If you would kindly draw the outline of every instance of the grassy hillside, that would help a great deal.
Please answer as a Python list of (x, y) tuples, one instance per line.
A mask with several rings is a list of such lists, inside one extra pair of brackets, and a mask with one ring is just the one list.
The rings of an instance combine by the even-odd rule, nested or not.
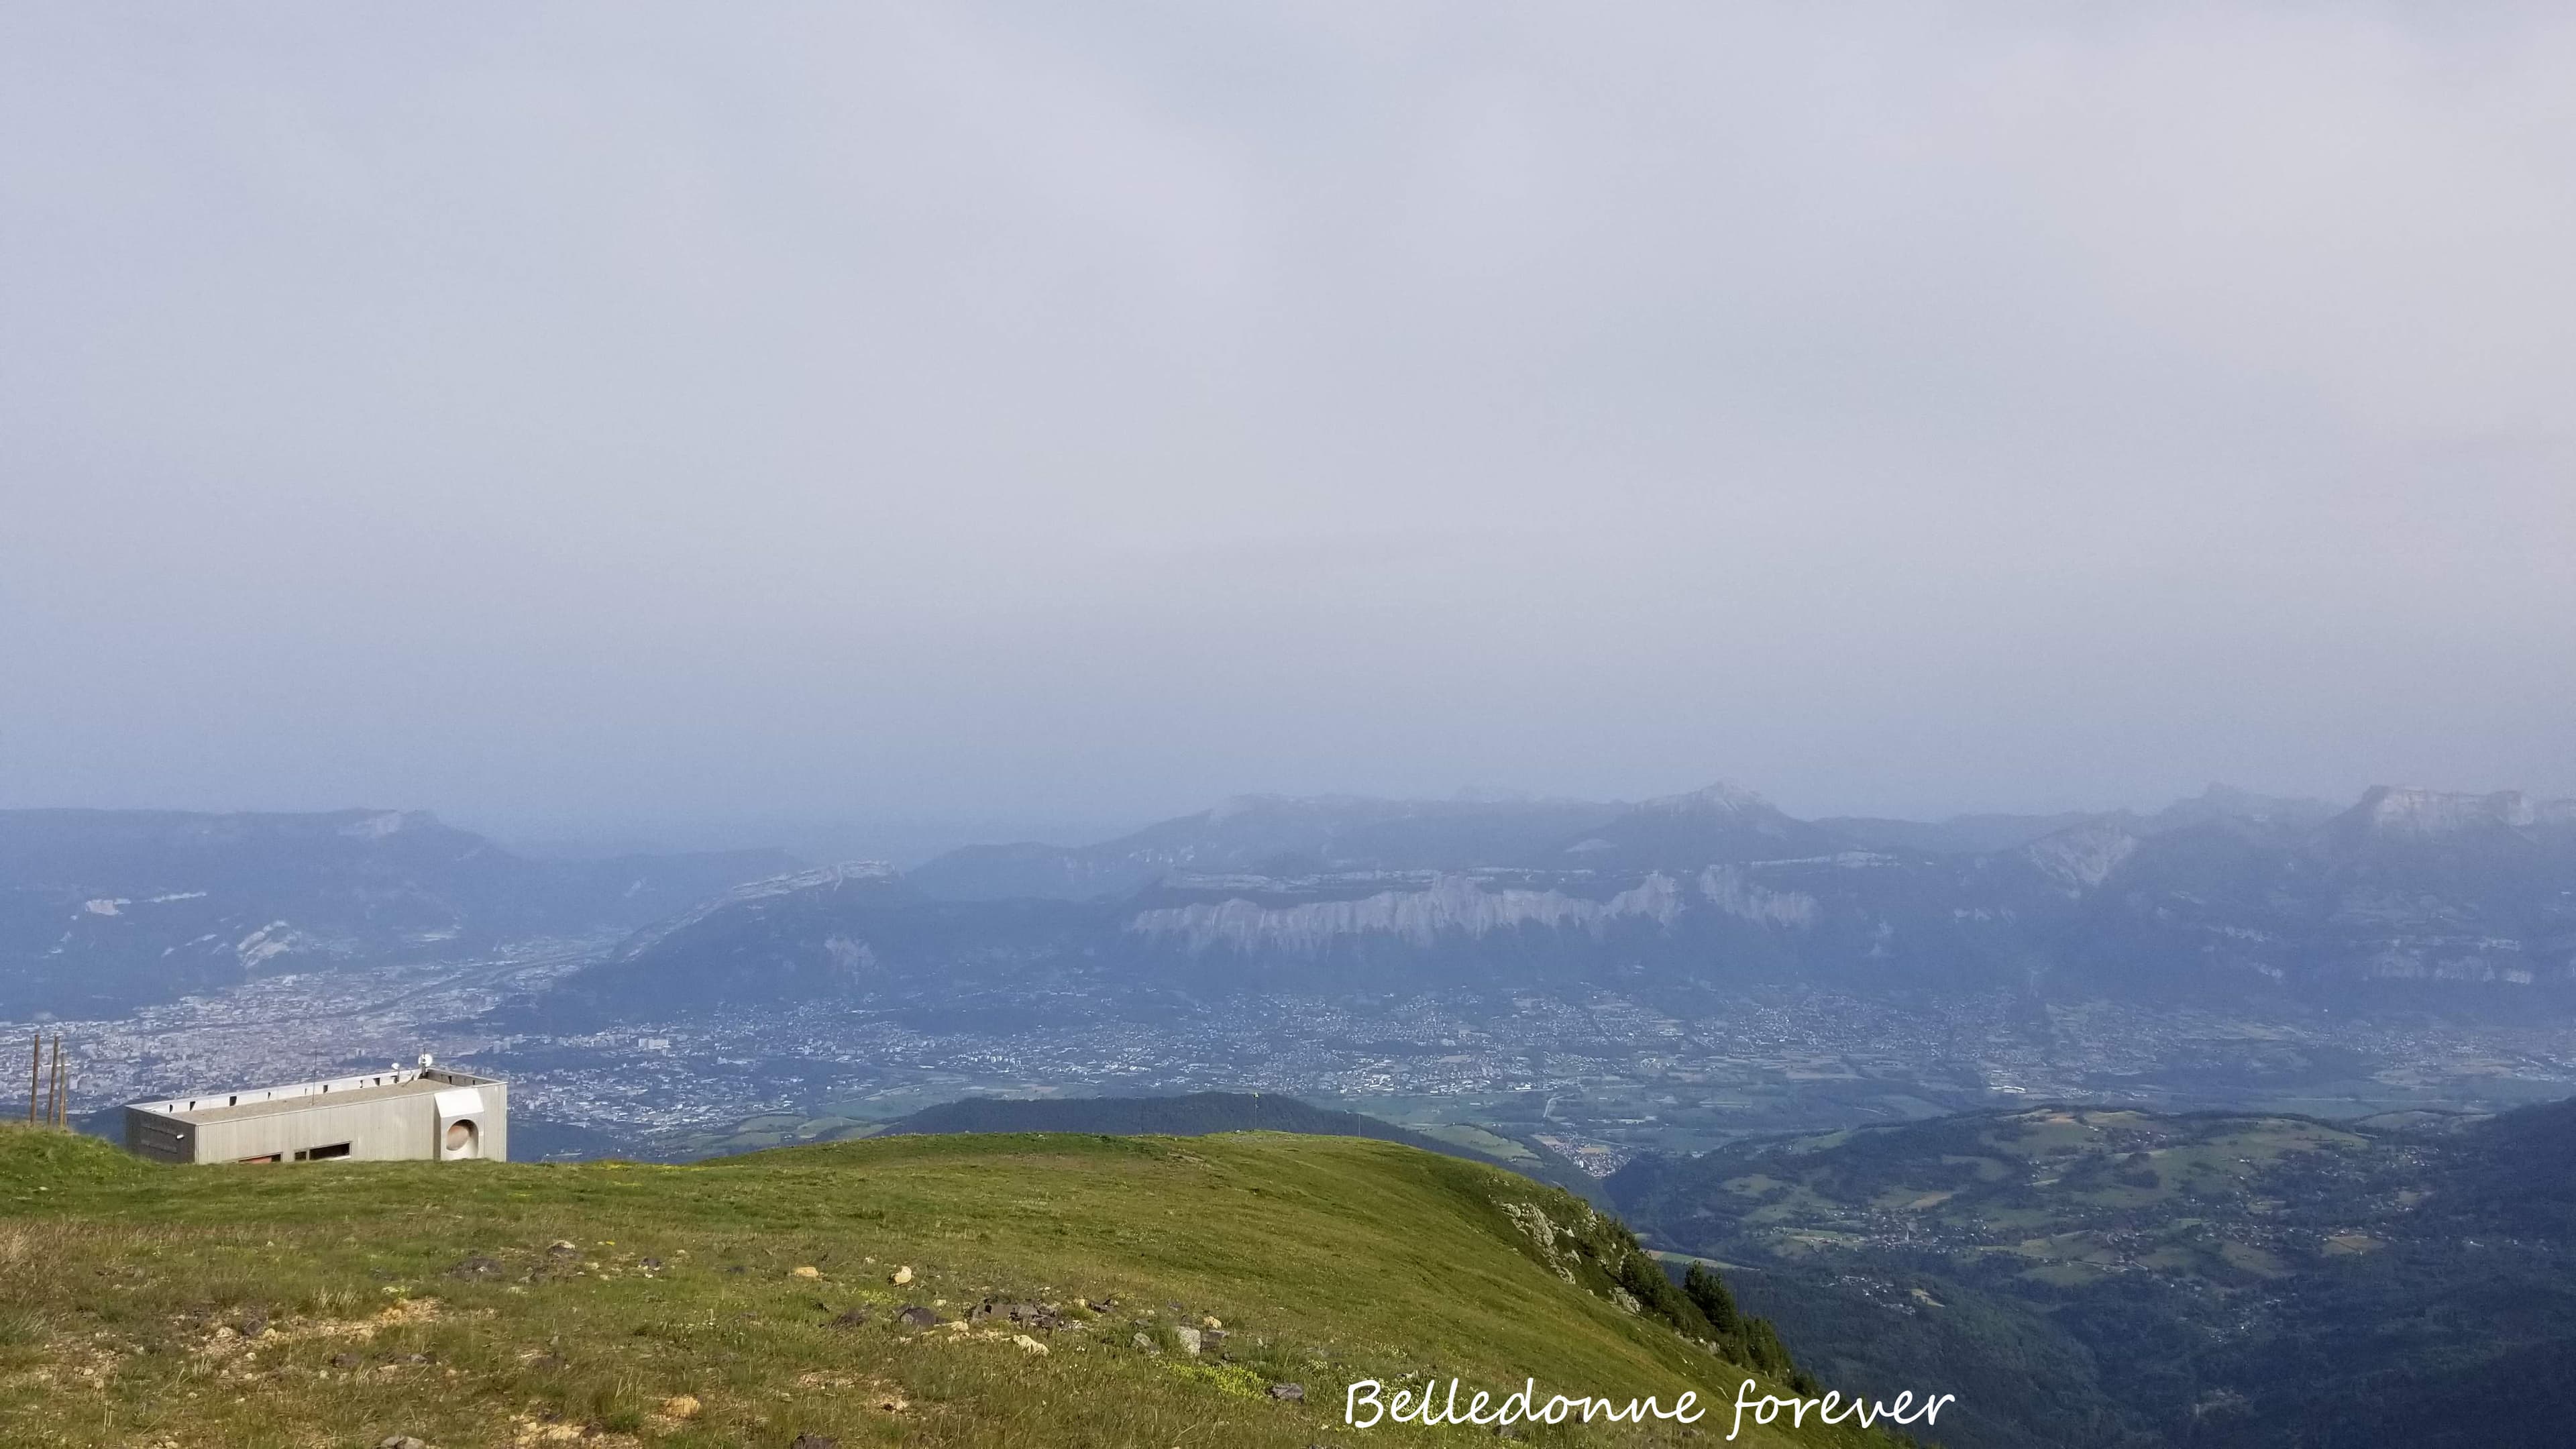
[[(1651, 1296), (1625, 1231), (1561, 1192), (1482, 1166), (1375, 1141), (1261, 1134), (1187, 1139), (1038, 1136), (906, 1137), (789, 1149), (697, 1165), (373, 1164), (165, 1169), (85, 1138), (13, 1127), (0, 1132), (0, 1444), (365, 1447), (405, 1434), (442, 1449), (487, 1445), (816, 1445), (1305, 1445), (1336, 1433), (1345, 1382), (1459, 1375), (1499, 1390), (1534, 1374), (1546, 1393), (1730, 1397), (1745, 1373), (1621, 1297), (1620, 1281)], [(1538, 1443), (1681, 1443), (1682, 1429), (1539, 1428)], [(1742, 1443), (1884, 1443), (1812, 1426), (1797, 1435), (1748, 1427)], [(1422, 1443), (1492, 1431), (1406, 1426), (1338, 1442)], [(901, 1321), (908, 1305), (952, 1321), (925, 1329)], [(1304, 1403), (1272, 1397), (1286, 1383), (1303, 1386)], [(1696, 1435), (1723, 1438), (1721, 1410)]]
[(1471, 1127), (1447, 1127), (1442, 1136), (1414, 1130), (1358, 1113), (1317, 1107), (1292, 1097), (1225, 1092), (1205, 1092), (1167, 1097), (1019, 1099), (970, 1098), (931, 1107), (885, 1124), (883, 1133), (1062, 1132), (1186, 1136), (1265, 1130), (1315, 1136), (1353, 1136), (1400, 1143), (1436, 1153), (1487, 1162), (1564, 1189), (1606, 1208), (1607, 1200), (1596, 1180), (1568, 1159), (1541, 1147)]
[[(531, 1118), (512, 1121), (512, 1152), (524, 1160), (576, 1161), (620, 1155), (664, 1163), (902, 1134), (1027, 1133), (1187, 1136), (1264, 1131), (1302, 1135), (1370, 1137), (1488, 1164), (1559, 1187), (1608, 1212), (1611, 1202), (1599, 1179), (1545, 1145), (1466, 1123), (1409, 1127), (1357, 1113), (1315, 1107), (1293, 1098), (1243, 1093), (1210, 1092), (1162, 1097), (1018, 1099), (968, 1097), (892, 1118), (860, 1114), (851, 1103), (824, 1103), (810, 1110), (765, 1112), (717, 1126), (680, 1129), (638, 1141)], [(115, 1140), (122, 1130), (121, 1106), (77, 1125)]]
[(662, 1142), (654, 1157), (678, 1160), (880, 1135), (1020, 1132), (1184, 1136), (1260, 1131), (1372, 1138), (1487, 1162), (1562, 1188), (1606, 1208), (1608, 1200), (1596, 1180), (1568, 1159), (1539, 1145), (1472, 1127), (1448, 1126), (1434, 1132), (1418, 1131), (1358, 1113), (1316, 1107), (1293, 1097), (1215, 1091), (1167, 1096), (1026, 1099), (975, 1097), (934, 1105), (889, 1121), (842, 1115), (828, 1108), (816, 1115), (793, 1112), (766, 1113), (719, 1129), (694, 1131)]

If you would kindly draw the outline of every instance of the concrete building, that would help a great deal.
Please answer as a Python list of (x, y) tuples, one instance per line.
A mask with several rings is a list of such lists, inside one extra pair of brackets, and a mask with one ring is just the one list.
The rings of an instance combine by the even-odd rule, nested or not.
[(249, 1091), (208, 1094), (128, 1105), (125, 1115), (125, 1143), (137, 1154), (169, 1163), (290, 1162), (329, 1160), (507, 1160), (506, 1084), (498, 1080), (436, 1066), (426, 1054), (416, 1069), (392, 1068), (379, 1073)]

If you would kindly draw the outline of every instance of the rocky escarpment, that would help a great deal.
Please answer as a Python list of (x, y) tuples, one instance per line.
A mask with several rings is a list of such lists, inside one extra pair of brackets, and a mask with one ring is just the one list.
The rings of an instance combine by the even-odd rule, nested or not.
[[(1458, 856), (1421, 868), (1316, 869), (1312, 860), (1226, 873), (1170, 872), (1120, 900), (938, 901), (882, 868), (762, 882), (642, 937), (613, 965), (574, 983), (599, 1003), (788, 998), (875, 992), (914, 994), (1049, 982), (1084, 992), (1391, 989), (1597, 982), (1733, 990), (1769, 982), (1822, 983), (1848, 989), (2011, 989), (2089, 995), (2297, 994), (2357, 1003), (2395, 992), (2472, 988), (2576, 997), (2576, 811), (2516, 795), (2460, 797), (2377, 789), (2345, 811), (2218, 791), (2159, 814), (2097, 816), (1996, 851), (1961, 853), (1862, 844), (1784, 815), (1740, 791), (1708, 791), (1633, 808), (1514, 862), (1476, 859), (1499, 838), (1452, 838)], [(1285, 815), (1345, 842), (1409, 817), (1377, 807), (1328, 830), (1330, 808), (1316, 805)], [(1194, 838), (1176, 822), (1161, 845), (1190, 854)], [(1190, 827), (1223, 835), (1238, 816)]]

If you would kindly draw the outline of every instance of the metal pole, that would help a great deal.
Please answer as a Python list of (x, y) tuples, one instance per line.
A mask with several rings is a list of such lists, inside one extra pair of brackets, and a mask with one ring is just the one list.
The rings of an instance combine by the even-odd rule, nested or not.
[(31, 1127), (38, 1123), (38, 1100), (40, 1088), (42, 1060), (42, 1033), (38, 1030), (31, 1042), (30, 1097), (28, 1105), (28, 1122)]
[(62, 1054), (62, 1038), (59, 1032), (56, 1039), (57, 1084), (55, 1126), (68, 1128), (69, 1068)]
[(53, 1070), (50, 1075), (46, 1119), (47, 1125), (57, 1125), (60, 1105), (62, 1040), (59, 1031), (54, 1040), (51, 1062)]

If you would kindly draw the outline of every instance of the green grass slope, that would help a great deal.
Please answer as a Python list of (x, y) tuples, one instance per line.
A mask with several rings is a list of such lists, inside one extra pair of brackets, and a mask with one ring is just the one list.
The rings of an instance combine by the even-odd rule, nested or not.
[(1163, 1097), (1018, 1099), (972, 1097), (923, 1109), (883, 1125), (881, 1135), (1022, 1132), (1194, 1136), (1264, 1130), (1312, 1136), (1353, 1136), (1400, 1143), (1436, 1153), (1499, 1165), (1607, 1206), (1596, 1182), (1571, 1161), (1542, 1148), (1472, 1128), (1450, 1128), (1451, 1138), (1431, 1135), (1362, 1114), (1313, 1106), (1296, 1098), (1228, 1092), (1207, 1092)]
[[(1483, 1166), (1376, 1141), (1260, 1134), (1192, 1139), (1025, 1136), (905, 1137), (790, 1149), (700, 1164), (327, 1164), (161, 1168), (68, 1133), (0, 1129), (0, 1444), (365, 1447), (404, 1434), (438, 1447), (813, 1445), (1278, 1445), (1448, 1442), (1492, 1430), (1383, 1426), (1357, 1435), (1338, 1424), (1346, 1382), (1458, 1376), (1499, 1391), (1534, 1375), (1548, 1393), (1731, 1399), (1745, 1372), (1674, 1328), (1670, 1284), (1641, 1279), (1633, 1238), (1565, 1193)], [(1718, 1407), (1692, 1431), (1670, 1424), (1537, 1428), (1538, 1443), (1685, 1443), (1724, 1439), (1729, 1413)], [(1739, 1444), (1888, 1442), (1855, 1431), (1747, 1427)], [(900, 1320), (910, 1304), (952, 1321), (923, 1329)], [(1222, 1325), (1193, 1357), (1179, 1329)], [(1285, 1382), (1303, 1386), (1304, 1403), (1272, 1397)]]

